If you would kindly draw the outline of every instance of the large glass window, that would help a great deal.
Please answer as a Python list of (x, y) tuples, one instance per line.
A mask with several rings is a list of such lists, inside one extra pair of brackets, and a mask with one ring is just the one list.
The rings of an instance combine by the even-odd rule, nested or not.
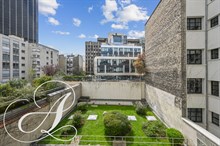
[(189, 78), (191, 79), (187, 79), (187, 91), (189, 94), (192, 93), (202, 93), (202, 79), (196, 78)]
[(217, 81), (211, 81), (211, 94), (215, 96), (219, 96), (219, 82)]
[(196, 122), (202, 122), (202, 109), (200, 108), (188, 108), (188, 117), (191, 121)]
[(202, 64), (202, 50), (187, 50), (187, 64)]
[(218, 24), (218, 16), (217, 16), (213, 18), (212, 18), (210, 22), (211, 22), (211, 27), (217, 26)]
[(213, 112), (212, 113), (212, 123), (218, 126), (219, 126), (219, 114), (217, 114)]
[(202, 18), (187, 18), (187, 30), (201, 30), (202, 28)]

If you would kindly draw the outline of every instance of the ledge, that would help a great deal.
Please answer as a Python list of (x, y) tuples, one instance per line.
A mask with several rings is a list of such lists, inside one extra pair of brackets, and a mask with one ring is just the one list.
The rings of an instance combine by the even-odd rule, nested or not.
[(201, 127), (193, 122), (187, 119), (183, 118), (182, 119), (183, 121), (194, 129), (201, 133), (202, 134), (206, 137), (213, 142), (218, 145), (220, 145), (220, 139), (205, 129)]

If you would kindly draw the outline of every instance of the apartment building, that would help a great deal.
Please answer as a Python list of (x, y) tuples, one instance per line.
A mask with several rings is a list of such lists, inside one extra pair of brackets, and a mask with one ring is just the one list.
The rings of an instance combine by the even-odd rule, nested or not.
[(67, 59), (65, 55), (64, 54), (60, 54), (59, 57), (59, 64), (58, 62), (60, 70), (64, 73), (66, 73), (67, 69)]
[[(136, 71), (133, 65), (134, 60), (137, 59), (137, 56), (142, 53), (142, 47), (140, 46), (136, 46), (136, 45), (132, 43), (128, 43), (127, 38), (127, 36), (123, 34), (114, 33), (110, 33), (108, 37), (108, 44), (102, 44), (101, 47), (101, 52), (100, 56), (95, 57), (94, 62), (94, 74), (95, 74), (97, 78), (108, 79), (131, 79), (136, 77), (139, 75)], [(133, 42), (137, 42), (135, 39)]]
[(1, 72), (0, 78), (0, 82), (6, 82), (13, 79), (28, 79), (31, 70), (33, 69), (35, 73), (35, 76), (38, 77), (43, 74), (42, 69), (43, 66), (48, 65), (55, 64), (53, 65), (58, 65), (58, 57), (59, 51), (49, 47), (40, 44), (30, 43), (29, 43), (22, 38), (21, 38), (14, 36), (9, 36), (1, 34), (0, 35), (0, 74)]
[(30, 67), (34, 70), (35, 76), (35, 77), (39, 77), (44, 74), (43, 73), (42, 69), (44, 66), (51, 65), (57, 66), (59, 63), (59, 51), (50, 47), (40, 44), (30, 43), (29, 46), (29, 61), (32, 63)]
[(80, 55), (67, 55), (66, 60), (67, 61), (66, 64), (66, 69), (67, 67), (66, 73), (70, 75), (76, 74), (80, 74), (83, 70), (83, 57)]
[(98, 37), (97, 42), (95, 42), (89, 41), (85, 42), (85, 66), (86, 74), (91, 75), (95, 74), (94, 73), (94, 59), (96, 56), (100, 56), (101, 49), (100, 51), (101, 44), (106, 44), (107, 42), (107, 38), (99, 38)]
[(220, 44), (220, 27), (219, 23), (220, 5), (220, 0), (194, 0), (178, 1), (168, 0), (166, 1), (161, 1), (146, 24), (145, 28), (146, 32), (145, 52), (147, 73), (145, 77), (146, 83), (146, 97), (151, 107), (168, 126), (177, 128), (183, 132), (191, 145), (216, 145), (220, 145), (220, 115), (220, 98), (219, 94), (220, 70), (219, 52)]
[(6, 82), (10, 80), (10, 79), (14, 79), (23, 78), (21, 79), (27, 78), (28, 68), (27, 62), (28, 56), (28, 42), (24, 41), (24, 39), (14, 36), (8, 36), (0, 34), (0, 78), (0, 82)]

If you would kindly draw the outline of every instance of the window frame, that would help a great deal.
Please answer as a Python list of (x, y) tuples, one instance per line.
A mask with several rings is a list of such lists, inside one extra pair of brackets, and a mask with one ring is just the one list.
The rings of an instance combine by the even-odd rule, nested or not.
[[(188, 119), (189, 119), (194, 122), (197, 123), (202, 123), (203, 121), (203, 113), (202, 108), (188, 108)], [(193, 119), (194, 118), (196, 119)]]
[[(219, 122), (220, 120), (219, 121), (220, 115), (219, 114), (212, 112), (212, 123), (216, 125), (217, 126), (219, 126), (220, 124)], [(216, 117), (217, 116), (219, 117)]]
[(212, 49), (211, 52), (211, 59), (219, 59), (219, 49), (217, 47), (216, 49)]
[(219, 82), (217, 81), (211, 81), (211, 95), (218, 96), (219, 96)]
[(202, 18), (201, 17), (198, 17), (194, 18), (187, 18), (187, 30), (202, 30)]
[(210, 21), (210, 27), (212, 28), (218, 25), (219, 23), (218, 17), (220, 16), (217, 16), (213, 17)]
[[(187, 52), (187, 64), (202, 64), (202, 50), (200, 49), (188, 49)], [(195, 54), (192, 53), (193, 51), (194, 53)], [(191, 61), (192, 58), (193, 61)]]
[[(202, 88), (203, 86), (202, 83), (203, 85), (202, 78), (187, 78), (187, 93), (190, 94), (202, 94)], [(192, 88), (189, 87), (191, 87), (191, 83), (194, 82), (193, 85), (194, 83), (193, 87), (194, 85), (193, 90), (192, 92)], [(197, 84), (200, 86), (196, 87), (196, 85)], [(196, 92), (196, 88), (198, 88), (197, 90)], [(197, 83), (201, 82), (200, 83), (200, 84)]]

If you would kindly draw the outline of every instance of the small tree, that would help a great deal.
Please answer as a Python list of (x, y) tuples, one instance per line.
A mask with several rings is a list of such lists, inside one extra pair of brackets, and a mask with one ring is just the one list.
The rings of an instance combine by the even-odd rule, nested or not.
[(59, 67), (57, 66), (51, 65), (47, 65), (43, 67), (42, 70), (46, 76), (53, 76), (59, 71)]
[(138, 58), (134, 61), (133, 65), (136, 69), (139, 74), (144, 74), (146, 70), (145, 68), (145, 64), (144, 59), (145, 61), (145, 55), (143, 54), (138, 55)]

